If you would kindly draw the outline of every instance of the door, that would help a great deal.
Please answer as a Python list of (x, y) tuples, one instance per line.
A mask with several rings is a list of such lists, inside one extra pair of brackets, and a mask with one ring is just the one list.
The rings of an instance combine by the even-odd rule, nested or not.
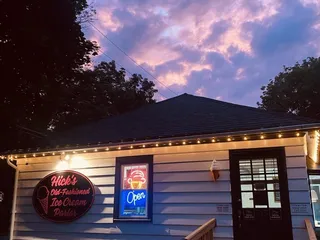
[(230, 168), (232, 195), (233, 219), (234, 236), (235, 240), (246, 239), (244, 240), (284, 239), (288, 240), (292, 239), (292, 230), (288, 188), (284, 148), (272, 148), (270, 149), (234, 150), (230, 152)]
[(7, 164), (6, 160), (4, 160), (0, 159), (0, 237), (2, 236), (6, 236), (9, 234), (10, 228), (11, 213), (12, 207), (13, 194), (14, 186), (15, 170)]

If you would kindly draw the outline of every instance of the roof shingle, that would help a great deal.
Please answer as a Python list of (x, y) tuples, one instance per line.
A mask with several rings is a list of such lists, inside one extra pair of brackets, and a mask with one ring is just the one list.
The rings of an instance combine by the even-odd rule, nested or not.
[(187, 94), (182, 95), (154, 104), (146, 106), (130, 112), (117, 116), (101, 120), (76, 127), (58, 135), (59, 137), (54, 140), (54, 144), (77, 144), (81, 145), (112, 142), (152, 139), (168, 137), (190, 136), (194, 135), (209, 134), (259, 129), (263, 129), (320, 122), (319, 120), (300, 117), (291, 114), (272, 112), (250, 107), (224, 102), (203, 97), (199, 97)]

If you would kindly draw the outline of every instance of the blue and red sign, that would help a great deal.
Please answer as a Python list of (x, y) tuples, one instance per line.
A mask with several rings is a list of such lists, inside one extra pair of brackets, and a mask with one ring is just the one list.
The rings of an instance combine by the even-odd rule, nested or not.
[(136, 218), (134, 217), (142, 218), (147, 217), (148, 191), (147, 193), (148, 181), (148, 174), (147, 170), (148, 168), (148, 164), (140, 164), (138, 165), (124, 165), (122, 169), (122, 187), (120, 195), (120, 217)]

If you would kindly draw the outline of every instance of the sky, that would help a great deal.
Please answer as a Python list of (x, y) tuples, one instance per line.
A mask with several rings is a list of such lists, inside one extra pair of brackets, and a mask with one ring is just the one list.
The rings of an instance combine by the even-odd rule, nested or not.
[[(159, 92), (155, 97), (159, 101), (186, 93), (249, 106), (255, 106), (261, 95), (261, 86), (265, 85), (281, 71), (284, 65), (290, 66), (308, 57), (318, 57), (320, 53), (320, 0), (92, 0), (92, 5), (97, 11), (93, 25), (85, 28), (86, 37), (97, 42), (100, 47), (100, 55), (93, 59), (93, 63), (97, 64), (101, 61), (110, 61), (108, 56), (132, 73), (139, 73), (150, 80), (154, 81)], [(136, 66), (133, 62), (96, 30), (93, 26), (97, 28), (142, 67)]]

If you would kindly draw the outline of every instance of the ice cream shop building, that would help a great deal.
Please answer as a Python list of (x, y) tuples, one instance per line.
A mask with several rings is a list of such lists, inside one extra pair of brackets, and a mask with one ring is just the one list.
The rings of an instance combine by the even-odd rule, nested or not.
[(313, 230), (320, 226), (320, 174), (318, 170), (320, 121), (304, 118), (282, 113), (276, 113), (195, 96), (185, 94), (121, 115), (75, 127), (51, 139), (51, 147), (14, 151), (2, 154), (0, 169), (0, 187), (1, 239), (92, 239), (137, 240), (203, 239), (226, 240), (237, 239), (293, 239), (298, 240), (315, 239)]

